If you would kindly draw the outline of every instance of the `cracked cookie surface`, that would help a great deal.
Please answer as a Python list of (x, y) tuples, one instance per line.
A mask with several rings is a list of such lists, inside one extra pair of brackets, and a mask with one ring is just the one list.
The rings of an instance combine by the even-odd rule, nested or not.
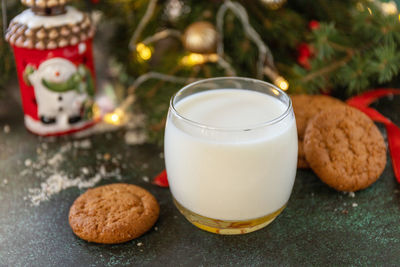
[(305, 131), (309, 121), (311, 119), (320, 112), (335, 106), (343, 106), (347, 104), (338, 99), (329, 96), (321, 95), (306, 95), (295, 95), (291, 96), (294, 111), (296, 119), (296, 123), (298, 134), (299, 145), (298, 160), (298, 168), (310, 168), (306, 160), (303, 147), (302, 148)]
[(382, 135), (372, 120), (360, 111), (349, 106), (335, 107), (320, 113), (313, 118), (309, 123), (306, 130), (304, 140), (304, 150), (307, 161), (312, 169), (322, 181), (339, 191), (343, 191), (352, 192), (363, 189), (369, 186), (377, 180), (383, 171), (386, 165), (386, 146)]
[(75, 234), (86, 241), (98, 243), (109, 244), (123, 243), (138, 237), (150, 229), (159, 217), (159, 206), (156, 199), (149, 192), (142, 188), (134, 185), (118, 183), (98, 187), (87, 191), (76, 199), (70, 209), (69, 216), (69, 222), (72, 229)]

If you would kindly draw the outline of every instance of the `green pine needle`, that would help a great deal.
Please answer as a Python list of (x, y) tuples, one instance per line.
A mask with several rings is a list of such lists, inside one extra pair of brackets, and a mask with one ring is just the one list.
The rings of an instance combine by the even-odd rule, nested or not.
[(378, 83), (382, 83), (391, 81), (393, 77), (399, 73), (400, 67), (400, 52), (397, 51), (397, 47), (393, 44), (385, 45), (374, 49), (373, 53), (375, 57), (373, 63), (372, 61), (371, 67), (375, 72), (378, 77)]

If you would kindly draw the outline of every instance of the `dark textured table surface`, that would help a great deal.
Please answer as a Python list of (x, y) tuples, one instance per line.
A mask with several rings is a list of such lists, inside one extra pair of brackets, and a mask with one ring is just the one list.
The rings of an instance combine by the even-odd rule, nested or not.
[[(197, 229), (184, 219), (174, 206), (168, 189), (157, 187), (146, 181), (164, 168), (161, 150), (151, 145), (129, 146), (124, 142), (123, 131), (97, 135), (89, 138), (93, 148), (85, 149), (73, 147), (67, 151), (59, 169), (70, 175), (75, 175), (83, 168), (87, 168), (89, 175), (98, 172), (102, 165), (109, 171), (121, 169), (121, 180), (114, 177), (99, 181), (98, 185), (120, 181), (140, 185), (154, 194), (160, 203), (161, 213), (155, 228), (136, 240), (120, 245), (100, 245), (88, 243), (76, 237), (68, 226), (68, 211), (75, 198), (87, 189), (74, 187), (64, 190), (36, 206), (32, 206), (28, 197), (30, 188), (39, 188), (46, 177), (38, 177), (37, 172), (32, 165), (39, 160), (38, 148), (48, 145), (46, 152), (49, 156), (75, 140), (64, 138), (53, 140), (44, 140), (25, 131), (21, 108), (14, 99), (5, 94), (0, 101), (0, 266), (85, 266), (158, 265), (184, 266), (201, 265), (296, 265), (400, 265), (400, 193), (389, 160), (382, 176), (371, 188), (355, 193), (354, 197), (333, 190), (325, 186), (310, 170), (298, 170), (293, 192), (287, 207), (281, 215), (268, 227), (250, 234), (238, 236), (220, 236)], [(383, 99), (373, 105), (400, 125), (400, 97)], [(108, 154), (112, 160), (98, 159), (103, 154)], [(5, 125), (9, 125), (11, 131), (7, 134), (3, 130)]]

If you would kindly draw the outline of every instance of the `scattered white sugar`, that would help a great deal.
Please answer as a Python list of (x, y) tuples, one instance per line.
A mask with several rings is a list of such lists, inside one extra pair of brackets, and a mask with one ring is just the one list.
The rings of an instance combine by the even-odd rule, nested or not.
[(107, 171), (106, 173), (106, 169), (104, 165), (101, 165), (100, 168), (100, 174), (102, 175), (106, 175)]
[(89, 173), (89, 169), (86, 167), (82, 167), (81, 169), (81, 173), (85, 174), (83, 175), (88, 175)]
[(101, 160), (103, 158), (102, 154), (98, 153), (96, 155), (96, 159), (99, 160)]
[(143, 246), (143, 243), (142, 242), (138, 242), (137, 245), (139, 247)]
[(68, 188), (73, 187), (77, 187), (80, 189), (93, 187), (95, 185), (103, 179), (114, 178), (121, 179), (120, 175), (115, 171), (113, 172), (101, 172), (97, 173), (92, 177), (88, 179), (85, 179), (79, 176), (74, 178), (69, 178), (68, 175), (60, 173), (56, 173), (48, 177), (45, 181), (41, 183), (40, 188), (32, 188), (28, 189), (29, 193), (28, 198), (33, 206), (38, 206), (41, 202), (49, 200), (52, 196)]
[(126, 144), (131, 145), (137, 145), (144, 144), (147, 140), (147, 135), (144, 131), (132, 130), (133, 131), (128, 131), (126, 132), (124, 137), (125, 141)]
[(350, 192), (348, 193), (349, 197), (354, 198), (355, 197), (355, 193), (354, 192)]
[(72, 143), (69, 142), (65, 144), (60, 147), (59, 153), (64, 153), (69, 152), (72, 148)]
[[(30, 201), (31, 205), (36, 206), (40, 205), (41, 202), (49, 200), (54, 195), (70, 187), (77, 187), (80, 189), (92, 187), (104, 179), (114, 178), (118, 180), (122, 180), (121, 171), (118, 167), (108, 172), (104, 165), (97, 165), (93, 171), (92, 176), (89, 167), (84, 166), (79, 169), (79, 174), (75, 176), (75, 174), (68, 173), (68, 170), (64, 171), (60, 170), (60, 168), (65, 161), (75, 154), (77, 149), (86, 149), (91, 147), (91, 141), (87, 139), (88, 140), (69, 142), (62, 145), (56, 153), (45, 152), (48, 148), (47, 144), (43, 143), (38, 147), (36, 149), (37, 155), (34, 161), (28, 158), (24, 161), (25, 169), (20, 172), (21, 177), (22, 176), (30, 175), (41, 180), (40, 187), (28, 189), (28, 194), (24, 199)], [(99, 158), (103, 159), (104, 157), (101, 153)]]
[(91, 141), (88, 139), (83, 139), (85, 140), (78, 141), (74, 141), (74, 146), (75, 148), (90, 149), (92, 146)]
[(61, 163), (63, 161), (64, 157), (62, 153), (56, 153), (53, 157), (48, 160), (48, 164), (51, 165), (55, 165)]
[(30, 159), (26, 159), (24, 162), (25, 166), (28, 167), (32, 165), (32, 160)]
[(352, 203), (352, 207), (358, 207), (358, 204), (356, 203)]
[(129, 114), (129, 119), (126, 124), (126, 128), (131, 130), (132, 129), (137, 129), (141, 128), (145, 126), (146, 118), (147, 117), (143, 114), (138, 114), (139, 113), (135, 114)]
[(149, 177), (145, 176), (143, 176), (142, 179), (144, 182), (149, 182), (150, 181)]
[(159, 157), (162, 158), (164, 158), (164, 153), (162, 151), (160, 154), (159, 152)]
[(20, 174), (22, 176), (26, 176), (29, 172), (29, 170), (27, 169), (25, 169), (21, 171)]
[(143, 163), (142, 165), (142, 169), (146, 169), (150, 166), (146, 163)]
[(3, 179), (3, 184), (6, 185), (8, 184), (8, 180), (7, 179)]
[(11, 130), (10, 126), (6, 124), (5, 126), (4, 124), (3, 130), (5, 134), (11, 133), (10, 132)]

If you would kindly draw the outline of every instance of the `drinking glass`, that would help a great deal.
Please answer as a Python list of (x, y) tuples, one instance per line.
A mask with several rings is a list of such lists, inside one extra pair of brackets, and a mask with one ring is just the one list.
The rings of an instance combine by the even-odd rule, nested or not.
[(171, 192), (176, 206), (186, 219), (201, 229), (218, 234), (239, 234), (248, 233), (263, 228), (273, 221), (285, 208), (291, 193), (296, 173), (298, 151), (296, 124), (290, 97), (276, 86), (259, 80), (237, 77), (222, 77), (197, 81), (182, 88), (171, 99), (166, 125), (164, 147), (166, 168)]

